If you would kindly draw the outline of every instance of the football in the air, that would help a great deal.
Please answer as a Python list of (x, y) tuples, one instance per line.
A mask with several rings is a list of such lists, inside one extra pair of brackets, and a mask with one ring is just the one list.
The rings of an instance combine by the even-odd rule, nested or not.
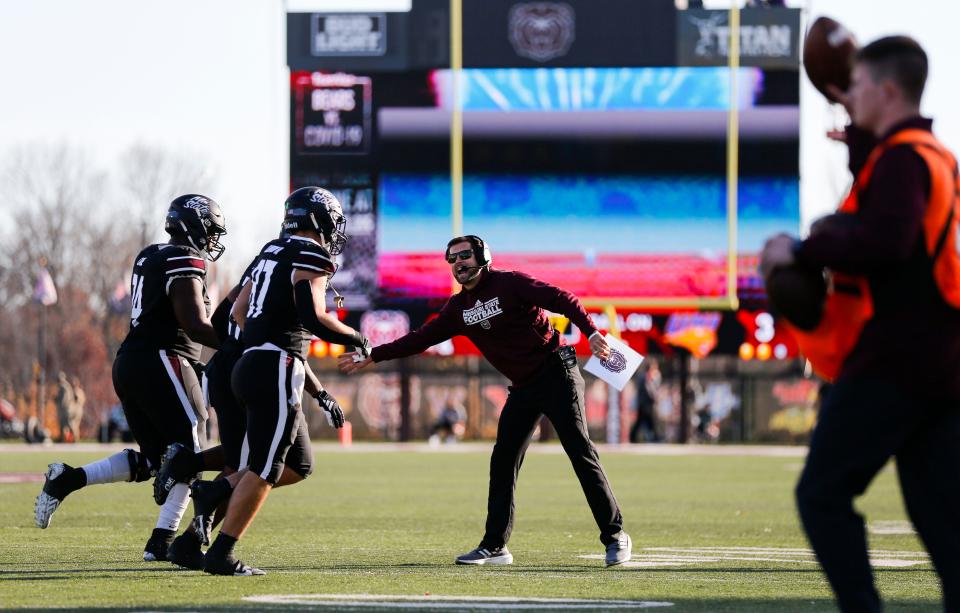
[(827, 288), (825, 278), (822, 270), (796, 264), (774, 269), (766, 279), (765, 288), (770, 305), (774, 313), (782, 317), (801, 330), (810, 331), (817, 327), (822, 317)]
[(815, 20), (808, 30), (804, 41), (803, 52), (803, 65), (810, 81), (823, 95), (833, 102), (838, 102), (826, 87), (831, 84), (843, 91), (848, 90), (850, 83), (850, 71), (853, 59), (858, 47), (856, 40), (852, 33), (841, 24), (829, 17), (821, 16)]

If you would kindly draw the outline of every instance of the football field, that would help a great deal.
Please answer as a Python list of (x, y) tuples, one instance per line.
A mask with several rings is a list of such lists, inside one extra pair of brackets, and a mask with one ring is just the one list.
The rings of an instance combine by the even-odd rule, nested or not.
[[(76, 451), (60, 446), (41, 450), (10, 444), (0, 447), (0, 607), (6, 609), (47, 608), (93, 610), (333, 610), (582, 611), (649, 609), (681, 611), (833, 611), (829, 588), (809, 550), (796, 517), (792, 493), (804, 457), (802, 448), (646, 447), (631, 450), (601, 449), (601, 456), (635, 545), (633, 562), (606, 570), (596, 528), (568, 461), (557, 445), (534, 445), (526, 458), (518, 483), (516, 524), (509, 547), (516, 561), (512, 566), (468, 567), (453, 565), (453, 557), (475, 547), (482, 535), (485, 512), (489, 443), (432, 449), (425, 446), (357, 445), (349, 449), (317, 445), (314, 473), (306, 482), (274, 491), (238, 549), (239, 558), (267, 571), (267, 577), (215, 577), (161, 563), (142, 562), (142, 549), (158, 515), (149, 483), (94, 485), (67, 497), (47, 530), (34, 528), (33, 502), (42, 485), (25, 473), (41, 473), (49, 462), (59, 459), (77, 467), (120, 447)], [(873, 562), (887, 611), (939, 611), (938, 579), (906, 519), (892, 466), (887, 466), (857, 507), (867, 515)]]

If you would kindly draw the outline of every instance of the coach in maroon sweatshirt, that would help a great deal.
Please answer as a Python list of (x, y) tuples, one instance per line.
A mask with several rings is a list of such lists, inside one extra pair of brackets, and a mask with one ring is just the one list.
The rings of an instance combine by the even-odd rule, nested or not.
[(543, 414), (551, 421), (577, 475), (600, 530), (600, 539), (606, 547), (606, 565), (611, 566), (630, 560), (632, 544), (629, 536), (622, 530), (622, 516), (587, 431), (584, 414), (584, 383), (573, 348), (563, 344), (558, 333), (552, 329), (544, 309), (567, 316), (590, 340), (591, 352), (604, 359), (609, 355), (609, 346), (590, 320), (576, 296), (522, 273), (490, 269), (491, 254), (483, 240), (474, 235), (453, 238), (446, 247), (446, 260), (462, 290), (450, 298), (436, 318), (398, 340), (374, 348), (369, 358), (356, 362), (352, 353), (342, 355), (339, 364), (341, 371), (350, 374), (370, 364), (417, 354), (456, 335), (463, 335), (470, 339), (495, 368), (511, 380), (510, 392), (499, 419), (497, 438), (491, 457), (486, 533), (477, 548), (456, 558), (458, 564), (510, 564), (514, 560), (506, 546), (512, 530), (514, 515), (514, 493), (518, 472), (534, 429)]

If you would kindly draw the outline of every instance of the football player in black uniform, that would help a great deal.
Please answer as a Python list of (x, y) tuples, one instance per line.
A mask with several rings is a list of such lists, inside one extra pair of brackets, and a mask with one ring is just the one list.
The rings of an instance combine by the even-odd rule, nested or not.
[[(149, 245), (136, 256), (131, 279), (131, 319), (129, 331), (119, 350), (113, 366), (113, 383), (132, 432), (140, 447), (139, 451), (129, 449), (77, 469), (59, 462), (49, 465), (42, 491), (35, 503), (35, 518), (38, 528), (48, 528), (51, 517), (67, 495), (87, 485), (122, 481), (139, 482), (149, 479), (156, 470), (166, 447), (175, 441), (198, 452), (205, 442), (204, 422), (206, 414), (197, 373), (202, 345), (217, 347), (220, 343), (209, 318), (209, 304), (205, 284), (207, 261), (215, 261), (225, 250), (219, 239), (226, 233), (225, 219), (218, 204), (208, 197), (189, 193), (172, 200), (167, 214), (165, 229), (171, 237), (168, 243)], [(173, 489), (163, 505), (154, 531), (145, 548), (144, 561), (162, 561), (188, 503), (189, 491), (185, 484)], [(198, 455), (194, 472), (216, 468), (203, 465), (204, 456)]]
[[(326, 312), (324, 297), (328, 279), (336, 270), (333, 257), (341, 252), (346, 240), (346, 222), (340, 203), (331, 192), (317, 187), (304, 187), (293, 192), (285, 203), (284, 230), (289, 237), (272, 241), (263, 248), (251, 273), (251, 280), (240, 293), (231, 313), (243, 331), (244, 353), (233, 370), (232, 385), (235, 394), (247, 412), (247, 439), (249, 446), (249, 467), (235, 487), (219, 535), (205, 555), (204, 570), (212, 574), (241, 576), (262, 575), (264, 571), (245, 565), (234, 557), (234, 546), (250, 524), (272, 488), (280, 482), (285, 464), (298, 480), (306, 477), (312, 468), (312, 453), (301, 406), (301, 398), (307, 373), (304, 365), (311, 335), (339, 344), (357, 347), (362, 355), (369, 355), (369, 343), (365, 337)], [(219, 480), (229, 496), (227, 480)]]
[[(231, 387), (231, 377), (234, 366), (243, 354), (243, 346), (240, 328), (230, 315), (230, 310), (243, 288), (250, 280), (259, 258), (254, 258), (241, 277), (240, 281), (227, 295), (210, 318), (221, 339), (221, 346), (207, 364), (204, 373), (207, 408), (216, 410), (224, 463), (223, 471), (214, 482), (196, 481), (192, 486), (195, 518), (190, 529), (174, 539), (167, 552), (167, 560), (182, 567), (198, 570), (203, 568), (203, 554), (200, 545), (209, 545), (210, 531), (221, 520), (226, 508), (226, 498), (240, 479), (248, 464), (247, 421), (246, 410), (240, 406)], [(172, 483), (190, 482), (196, 473), (192, 468), (197, 462), (196, 453), (177, 442), (168, 448), (164, 456), (154, 484), (155, 496), (159, 504), (163, 504)], [(335, 428), (342, 428), (344, 421), (342, 410), (337, 402), (322, 386), (304, 361), (306, 378), (304, 388), (325, 410), (328, 423)], [(275, 487), (298, 482), (304, 478), (304, 460), (296, 452), (287, 454), (283, 471)], [(282, 232), (280, 240), (287, 236)]]

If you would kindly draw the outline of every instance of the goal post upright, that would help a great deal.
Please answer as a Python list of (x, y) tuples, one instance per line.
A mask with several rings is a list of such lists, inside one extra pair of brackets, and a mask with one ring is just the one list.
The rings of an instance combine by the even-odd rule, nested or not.
[(585, 296), (581, 300), (586, 307), (604, 309), (608, 307), (650, 309), (654, 310), (683, 309), (734, 311), (740, 307), (737, 292), (738, 264), (738, 188), (739, 166), (739, 80), (738, 76), (740, 65), (740, 7), (734, 0), (729, 9), (728, 74), (728, 98), (726, 140), (726, 228), (727, 235), (726, 280), (724, 296), (668, 296), (664, 297), (636, 295), (619, 297), (599, 296)]
[(730, 311), (738, 308), (737, 286), (738, 264), (738, 186), (739, 164), (739, 81), (738, 76), (740, 65), (740, 9), (737, 1), (733, 0), (729, 11), (730, 39), (728, 47), (729, 94), (728, 101), (727, 146), (727, 250), (727, 298)]

